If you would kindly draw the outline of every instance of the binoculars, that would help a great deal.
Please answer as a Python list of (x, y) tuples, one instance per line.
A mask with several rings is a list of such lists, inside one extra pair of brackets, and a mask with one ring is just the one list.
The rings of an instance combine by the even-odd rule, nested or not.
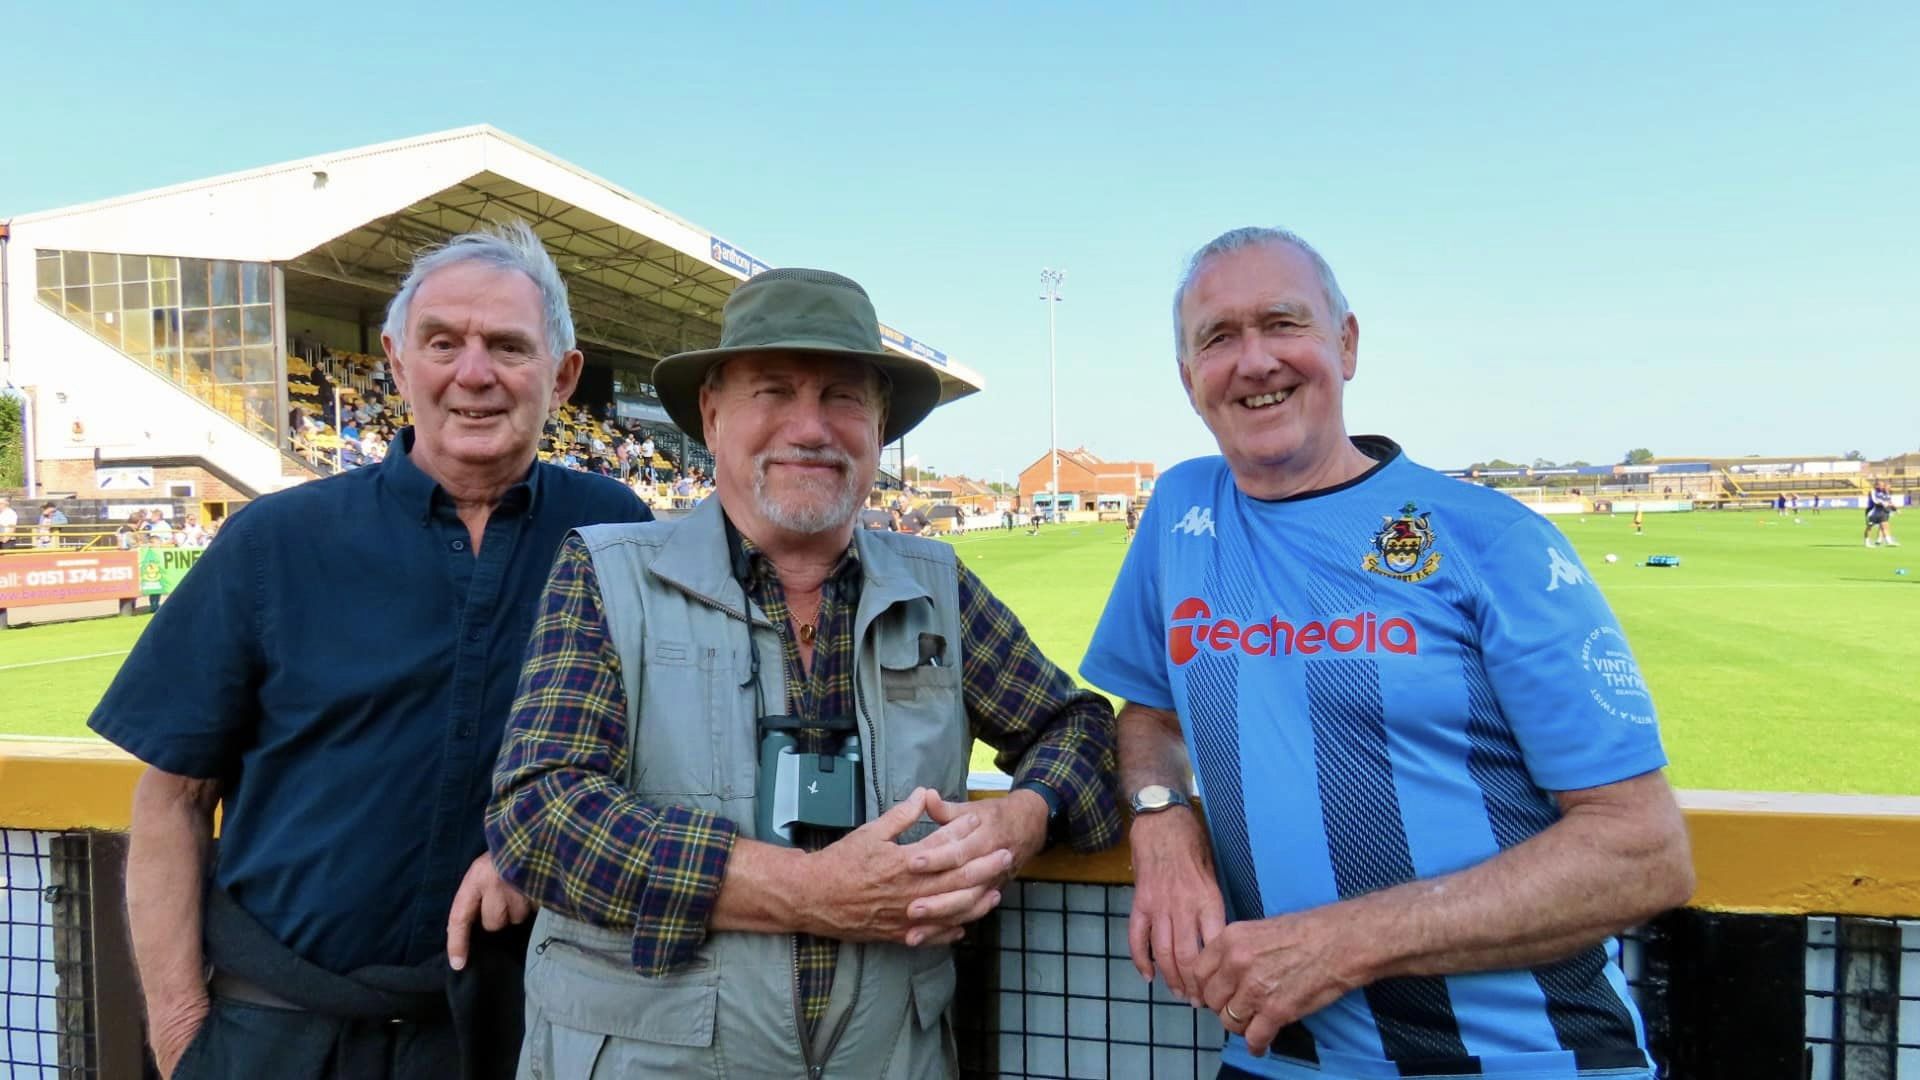
[[(765, 843), (794, 847), (794, 826), (848, 831), (860, 825), (864, 769), (855, 722), (851, 717), (828, 717), (811, 723), (795, 716), (771, 716), (758, 720), (759, 748), (756, 814), (757, 837)], [(801, 732), (824, 733), (829, 749), (821, 753), (799, 749)]]

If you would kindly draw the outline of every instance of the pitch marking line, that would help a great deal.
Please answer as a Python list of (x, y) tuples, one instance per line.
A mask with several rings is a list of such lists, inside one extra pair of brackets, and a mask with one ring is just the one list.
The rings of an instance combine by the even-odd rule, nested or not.
[(1668, 591), (1763, 590), (1776, 590), (1884, 588), (1888, 586), (1898, 586), (1900, 582), (1890, 580), (1885, 582), (1864, 581), (1809, 583), (1766, 582), (1746, 583), (1694, 583), (1646, 584), (1604, 583), (1603, 588), (1607, 591), (1622, 590)]
[(0, 665), (0, 672), (40, 666), (127, 655), (131, 649), (80, 655), (5, 665)]

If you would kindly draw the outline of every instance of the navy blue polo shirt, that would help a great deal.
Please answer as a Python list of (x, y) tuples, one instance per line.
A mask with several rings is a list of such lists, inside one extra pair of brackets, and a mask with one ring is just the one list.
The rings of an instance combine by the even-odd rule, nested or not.
[(477, 553), (446, 492), (409, 460), (413, 431), (395, 440), (385, 462), (262, 497), (237, 513), (153, 618), (88, 723), (95, 731), (159, 770), (223, 782), (224, 805), (216, 880), (283, 942), (310, 961), (339, 973), (372, 963), (417, 964), (443, 949), (450, 902), (470, 863), (486, 850), (481, 824), (493, 765), (545, 579), (562, 538), (575, 526), (651, 519), (651, 513), (626, 487), (606, 478), (536, 463), (493, 509)]

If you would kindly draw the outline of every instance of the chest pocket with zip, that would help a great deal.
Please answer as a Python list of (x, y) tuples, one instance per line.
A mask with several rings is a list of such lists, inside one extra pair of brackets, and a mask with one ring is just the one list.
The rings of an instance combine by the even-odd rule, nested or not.
[(728, 699), (716, 696), (716, 682), (731, 675), (730, 656), (722, 659), (716, 651), (690, 642), (656, 639), (647, 642), (640, 679), (640, 701), (628, 704), (635, 795), (710, 795), (715, 791), (717, 726), (710, 715), (715, 702)]

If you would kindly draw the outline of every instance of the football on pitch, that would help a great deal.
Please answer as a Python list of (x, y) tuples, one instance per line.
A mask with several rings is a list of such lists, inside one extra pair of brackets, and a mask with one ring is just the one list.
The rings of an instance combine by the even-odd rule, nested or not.
[(1618, 555), (1613, 553), (1609, 553), (1604, 556), (1604, 561), (1610, 564), (1618, 561)]

